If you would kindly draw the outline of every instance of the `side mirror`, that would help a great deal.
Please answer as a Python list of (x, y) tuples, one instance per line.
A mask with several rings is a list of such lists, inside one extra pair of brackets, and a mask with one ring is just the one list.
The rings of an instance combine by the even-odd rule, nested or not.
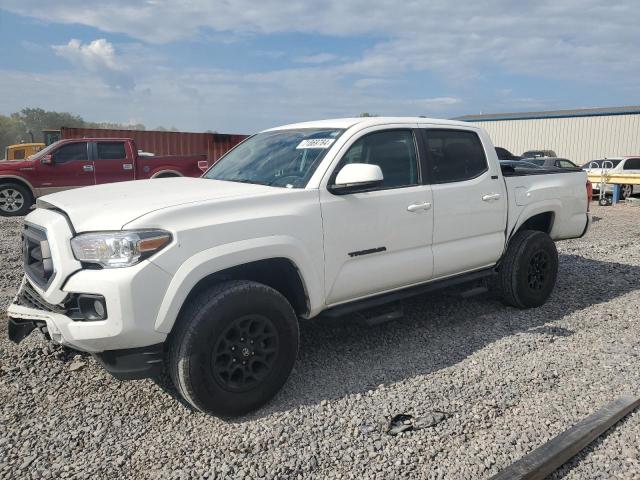
[(339, 172), (333, 185), (329, 186), (329, 191), (334, 194), (339, 195), (369, 191), (381, 185), (383, 180), (383, 175), (380, 166), (360, 163), (346, 164)]
[(42, 156), (41, 163), (44, 165), (52, 165), (54, 164), (53, 157), (51, 154), (48, 154), (43, 157)]

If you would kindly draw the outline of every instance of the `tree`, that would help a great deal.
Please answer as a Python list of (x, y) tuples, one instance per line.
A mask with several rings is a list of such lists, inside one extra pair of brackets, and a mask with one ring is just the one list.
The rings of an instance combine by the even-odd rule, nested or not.
[(75, 115), (67, 112), (61, 112), (47, 111), (41, 108), (26, 108), (18, 112), (12, 114), (11, 118), (20, 122), (23, 124), (25, 131), (30, 131), (33, 133), (35, 142), (44, 142), (43, 129), (59, 129), (64, 126), (67, 127), (82, 127), (86, 126), (86, 122), (79, 115)]
[[(6, 146), (24, 142), (44, 142), (43, 130), (48, 129), (58, 130), (62, 127), (97, 128), (135, 130), (146, 130), (145, 125), (140, 123), (134, 124), (124, 124), (113, 122), (87, 122), (81, 116), (67, 112), (47, 111), (41, 108), (25, 108), (8, 116), (0, 115), (0, 155), (4, 155)], [(29, 133), (33, 133), (33, 141)]]
[(28, 135), (24, 126), (20, 121), (14, 118), (0, 114), (0, 158), (4, 158), (5, 148), (9, 145), (22, 142), (30, 141), (30, 136)]

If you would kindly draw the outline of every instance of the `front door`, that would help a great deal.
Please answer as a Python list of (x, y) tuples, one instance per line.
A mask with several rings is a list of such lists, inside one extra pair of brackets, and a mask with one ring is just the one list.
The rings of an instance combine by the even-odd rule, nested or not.
[(130, 152), (127, 156), (127, 146), (124, 141), (98, 141), (94, 143), (94, 151), (96, 184), (110, 183), (131, 180), (135, 180), (135, 166), (133, 162), (134, 153)]
[(335, 196), (325, 188), (320, 190), (323, 223), (325, 254), (325, 287), (328, 305), (336, 304), (426, 281), (431, 278), (433, 262), (431, 248), (433, 213), (430, 187), (422, 184), (421, 171), (414, 126), (406, 125), (391, 129), (386, 126), (365, 130), (344, 147), (343, 155), (331, 174), (333, 179), (344, 165), (351, 163), (364, 163), (380, 165), (384, 178), (382, 185), (373, 191)]
[(94, 167), (89, 155), (87, 142), (80, 142), (64, 143), (52, 153), (52, 164), (43, 164), (40, 162), (37, 166), (38, 176), (41, 180), (37, 186), (41, 195), (71, 188), (94, 185)]
[[(507, 208), (507, 202), (505, 184), (498, 171), (498, 160), (488, 163), (482, 141), (475, 131), (460, 129), (423, 129), (427, 154), (427, 177), (432, 187), (435, 229), (433, 237), (434, 279), (478, 269), (495, 264), (504, 251)], [(493, 146), (487, 144), (487, 151)]]

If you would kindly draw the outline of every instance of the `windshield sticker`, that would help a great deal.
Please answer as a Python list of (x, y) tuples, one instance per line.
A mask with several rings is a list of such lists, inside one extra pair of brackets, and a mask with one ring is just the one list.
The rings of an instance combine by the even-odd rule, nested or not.
[(295, 149), (325, 149), (330, 147), (335, 140), (336, 139), (330, 138), (319, 138), (315, 139), (306, 139), (301, 141)]

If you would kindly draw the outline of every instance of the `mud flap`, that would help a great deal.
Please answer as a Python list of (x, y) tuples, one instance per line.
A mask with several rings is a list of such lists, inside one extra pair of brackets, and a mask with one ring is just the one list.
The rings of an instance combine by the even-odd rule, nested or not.
[(36, 322), (30, 321), (17, 321), (12, 318), (9, 318), (8, 327), (8, 336), (11, 341), (17, 344), (19, 343), (31, 333), (37, 326)]

